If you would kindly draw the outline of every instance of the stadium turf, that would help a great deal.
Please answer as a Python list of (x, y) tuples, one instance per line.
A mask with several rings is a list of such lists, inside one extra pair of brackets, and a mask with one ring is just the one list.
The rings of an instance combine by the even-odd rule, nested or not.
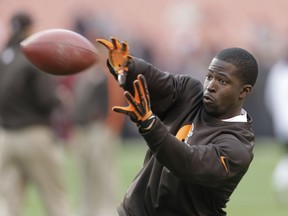
[[(232, 196), (230, 201), (226, 210), (229, 216), (288, 216), (288, 203), (284, 205), (278, 202), (271, 185), (271, 175), (274, 167), (277, 161), (281, 156), (281, 152), (278, 144), (271, 139), (261, 138), (257, 140), (257, 144), (255, 148), (255, 156), (248, 172)], [(131, 182), (142, 164), (145, 152), (147, 148), (145, 144), (142, 140), (125, 140), (119, 148), (118, 155), (117, 155), (119, 175), (118, 190), (118, 199), (121, 200), (128, 186)], [(79, 192), (77, 185), (79, 184), (78, 177), (78, 172), (75, 160), (71, 151), (67, 150), (66, 153), (67, 157), (65, 165), (66, 169), (66, 179), (70, 200), (76, 214)], [(38, 195), (33, 187), (29, 187), (27, 191), (27, 197), (24, 204), (24, 216), (29, 216), (34, 215), (41, 216), (45, 216), (42, 205), (39, 199)]]

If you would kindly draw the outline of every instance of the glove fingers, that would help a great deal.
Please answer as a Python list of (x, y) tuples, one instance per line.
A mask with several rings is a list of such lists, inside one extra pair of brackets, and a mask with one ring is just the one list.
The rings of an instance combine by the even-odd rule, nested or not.
[(140, 74), (137, 78), (139, 80), (138, 84), (139, 86), (138, 88), (141, 93), (140, 94), (142, 105), (145, 110), (145, 116), (143, 116), (143, 121), (144, 121), (152, 115), (151, 106), (150, 97), (146, 80), (144, 76)]
[(132, 111), (130, 107), (131, 106), (126, 107), (118, 106), (114, 106), (112, 109), (113, 111), (124, 114), (128, 115), (129, 114), (127, 113)]
[(133, 96), (132, 96), (127, 90), (124, 94), (126, 98), (126, 99), (130, 105), (133, 110), (133, 111), (137, 117), (138, 116), (140, 119), (142, 114), (143, 113), (138, 104), (140, 102), (136, 102)]
[(135, 82), (134, 80), (134, 89), (138, 96), (139, 100), (138, 102), (141, 102), (139, 101), (143, 100), (143, 89), (140, 84), (139, 81), (140, 80), (136, 80)]
[(96, 39), (96, 41), (105, 46), (107, 49), (112, 50), (114, 47), (112, 43), (111, 42), (104, 39)]
[(122, 45), (121, 44), (118, 40), (117, 38), (113, 37), (111, 37), (111, 40), (113, 45), (116, 50), (117, 50), (121, 49)]
[(138, 91), (139, 91), (141, 97), (142, 95), (143, 97), (144, 91), (143, 84), (142, 84), (140, 79), (138, 78), (141, 76), (138, 76), (137, 79), (137, 83), (135, 83)]
[(134, 107), (135, 109), (137, 107), (137, 103), (132, 95), (127, 91), (125, 91), (124, 95), (126, 99), (129, 104), (130, 105)]
[[(144, 114), (147, 114), (149, 112), (150, 108), (150, 100), (148, 90), (147, 91), (147, 95), (146, 92), (143, 86), (143, 83), (140, 82), (142, 81), (138, 79), (138, 82), (136, 83), (137, 91), (139, 91), (141, 107), (141, 109), (139, 108), (142, 112)], [(143, 118), (146, 118), (144, 117), (147, 115), (143, 116)], [(145, 83), (145, 78), (144, 81)]]
[(139, 80), (135, 80), (133, 83), (134, 88), (134, 92), (135, 96), (134, 97), (136, 102), (137, 100), (138, 104), (140, 102), (140, 98), (139, 91), (137, 87), (138, 83), (137, 85), (138, 81)]
[(122, 49), (121, 50), (124, 55), (127, 55), (129, 52), (129, 47), (127, 42), (125, 41), (123, 41), (122, 44)]
[(146, 95), (148, 93), (149, 95), (147, 83), (145, 78), (141, 73), (140, 76), (139, 74), (137, 78), (139, 81), (139, 85), (140, 83), (141, 88)]
[(147, 84), (145, 77), (141, 74), (140, 75), (139, 74), (137, 78), (139, 81), (139, 89), (141, 89), (142, 95), (146, 100), (149, 104), (150, 106), (150, 97)]
[(112, 110), (118, 113), (124, 114), (129, 116), (132, 121), (136, 123), (139, 123), (138, 117), (137, 116), (133, 111), (134, 108), (131, 105), (127, 107), (115, 106), (113, 107)]
[(137, 109), (138, 109), (142, 116), (145, 114), (146, 102), (145, 98), (143, 96), (143, 92), (141, 88), (138, 80), (136, 80), (135, 82), (134, 80), (135, 95), (137, 95), (138, 99)]

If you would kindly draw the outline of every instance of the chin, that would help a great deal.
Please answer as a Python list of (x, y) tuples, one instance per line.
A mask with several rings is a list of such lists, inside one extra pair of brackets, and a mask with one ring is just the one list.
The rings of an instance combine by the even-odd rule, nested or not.
[(219, 116), (219, 112), (217, 112), (217, 108), (210, 106), (205, 106), (205, 103), (204, 105), (204, 109), (206, 112), (207, 113), (212, 116), (217, 118)]

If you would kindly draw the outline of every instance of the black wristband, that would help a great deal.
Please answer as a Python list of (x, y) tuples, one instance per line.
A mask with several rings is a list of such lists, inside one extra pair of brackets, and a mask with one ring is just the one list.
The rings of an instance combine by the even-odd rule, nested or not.
[(153, 113), (149, 118), (144, 121), (140, 122), (139, 126), (138, 127), (140, 132), (143, 133), (148, 131), (154, 126), (156, 119), (155, 115)]

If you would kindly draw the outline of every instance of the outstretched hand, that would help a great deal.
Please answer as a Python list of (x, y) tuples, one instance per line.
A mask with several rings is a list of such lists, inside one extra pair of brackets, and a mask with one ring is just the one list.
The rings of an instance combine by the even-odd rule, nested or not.
[(155, 116), (153, 114), (151, 110), (150, 98), (145, 77), (142, 75), (138, 75), (137, 80), (135, 80), (133, 84), (134, 86), (134, 90), (135, 94), (134, 98), (127, 90), (124, 94), (129, 105), (128, 107), (124, 107), (118, 106), (112, 107), (113, 111), (124, 114), (128, 115), (132, 121), (136, 123), (139, 128), (140, 129), (146, 131), (150, 129), (152, 127), (155, 120)]
[(126, 77), (128, 69), (128, 62), (131, 57), (129, 54), (129, 46), (127, 42), (123, 41), (120, 43), (117, 38), (113, 37), (111, 37), (111, 42), (107, 40), (103, 39), (97, 39), (95, 40), (105, 46), (108, 50), (108, 59), (110, 67), (112, 67), (113, 71), (109, 70), (113, 73), (114, 72), (118, 79), (120, 86), (124, 85), (126, 81)]

